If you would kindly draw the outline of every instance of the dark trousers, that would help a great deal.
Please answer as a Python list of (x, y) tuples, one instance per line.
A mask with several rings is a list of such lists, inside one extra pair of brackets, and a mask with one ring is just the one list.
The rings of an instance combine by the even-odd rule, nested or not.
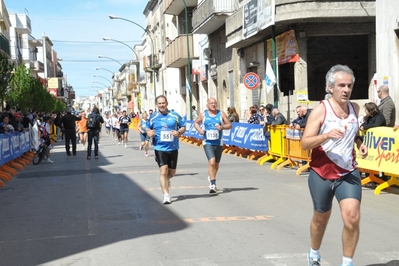
[(64, 134), (65, 132), (65, 146), (66, 152), (69, 156), (71, 154), (70, 151), (70, 140), (72, 143), (72, 151), (75, 156), (76, 154), (76, 130), (74, 129), (65, 129)]
[(87, 152), (87, 156), (91, 156), (92, 145), (93, 139), (94, 141), (94, 155), (97, 156), (98, 156), (98, 144), (99, 134), (99, 130), (89, 130), (88, 133), (88, 143)]

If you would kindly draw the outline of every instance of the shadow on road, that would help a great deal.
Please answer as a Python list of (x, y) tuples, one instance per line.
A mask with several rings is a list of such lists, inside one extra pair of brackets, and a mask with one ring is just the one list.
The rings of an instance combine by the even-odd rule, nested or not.
[(259, 188), (248, 187), (246, 188), (224, 188), (218, 191), (218, 193), (212, 194), (209, 193), (205, 194), (198, 194), (180, 195), (172, 198), (173, 203), (174, 202), (192, 199), (201, 198), (209, 198), (214, 197), (220, 195), (222, 196), (225, 193), (236, 192), (241, 191), (256, 190)]
[(177, 216), (161, 203), (159, 198), (155, 199), (124, 174), (113, 174), (103, 169), (111, 164), (108, 157), (102, 157), (100, 149), (100, 159), (87, 161), (85, 157), (85, 151), (78, 151), (78, 156), (66, 156), (65, 151), (61, 152), (62, 148), (58, 147), (59, 151), (51, 156), (55, 164), (42, 163), (36, 166), (30, 164), (22, 171), (0, 191), (1, 208), (0, 225), (0, 248), (2, 256), (2, 265), (39, 265), (75, 254), (126, 240), (157, 234), (162, 234), (184, 229), (188, 225), (183, 221), (173, 224), (156, 224), (160, 220), (181, 220)]

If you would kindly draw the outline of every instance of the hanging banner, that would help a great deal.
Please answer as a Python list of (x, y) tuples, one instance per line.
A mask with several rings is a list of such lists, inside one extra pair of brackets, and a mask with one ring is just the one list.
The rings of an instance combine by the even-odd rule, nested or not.
[[(291, 62), (296, 62), (299, 60), (298, 47), (297, 41), (295, 36), (295, 32), (294, 30), (290, 30), (276, 37), (276, 55), (278, 58), (278, 63), (279, 65)], [(272, 53), (272, 39), (268, 39), (270, 40), (267, 40), (267, 58), (273, 58)]]

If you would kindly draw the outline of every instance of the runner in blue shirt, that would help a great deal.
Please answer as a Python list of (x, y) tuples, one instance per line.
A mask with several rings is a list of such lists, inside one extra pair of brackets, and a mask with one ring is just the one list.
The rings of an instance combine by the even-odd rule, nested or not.
[(208, 160), (208, 178), (210, 189), (210, 193), (217, 193), (216, 182), (216, 176), (218, 171), (221, 158), (223, 150), (223, 130), (226, 129), (227, 130), (233, 128), (225, 112), (217, 109), (217, 102), (215, 98), (210, 98), (207, 102), (207, 110), (200, 114), (194, 123), (194, 126), (199, 133), (203, 136), (203, 144), (204, 150)]
[(171, 204), (171, 199), (169, 194), (170, 180), (175, 174), (177, 166), (179, 143), (179, 137), (186, 131), (185, 121), (178, 113), (168, 110), (167, 105), (168, 107), (167, 97), (161, 95), (156, 98), (156, 104), (159, 111), (152, 114), (147, 122), (146, 131), (149, 137), (153, 138), (153, 142), (156, 161), (157, 161), (160, 171), (160, 183), (162, 191), (164, 194), (164, 204)]

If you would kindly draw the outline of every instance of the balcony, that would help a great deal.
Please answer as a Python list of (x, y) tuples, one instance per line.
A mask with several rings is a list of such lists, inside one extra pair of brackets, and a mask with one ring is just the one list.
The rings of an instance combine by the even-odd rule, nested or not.
[(223, 0), (206, 0), (193, 11), (192, 25), (193, 23), (193, 33), (198, 34), (209, 34), (213, 32), (220, 27), (225, 24), (225, 19), (236, 11), (238, 7), (237, 5), (237, 1)]
[[(185, 35), (180, 35), (170, 43), (165, 49), (165, 62), (167, 67), (179, 68), (184, 66), (187, 65), (188, 61), (187, 36)], [(189, 47), (190, 57), (193, 57), (194, 53), (193, 36), (189, 34)]]
[[(158, 71), (162, 66), (163, 65), (159, 63), (156, 55), (155, 55), (152, 57), (151, 55), (147, 57), (147, 60), (145, 60), (144, 69), (145, 72), (149, 72)], [(153, 60), (154, 62), (151, 61)]]
[(136, 93), (140, 92), (138, 86), (139, 85), (135, 82), (130, 82), (128, 85), (128, 91), (131, 93)]
[[(21, 34), (30, 34), (31, 32), (31, 22), (30, 18), (26, 15), (18, 15), (18, 19), (16, 27), (17, 32)], [(18, 23), (19, 22), (21, 23)]]
[(32, 72), (44, 72), (44, 64), (42, 62), (38, 61), (34, 61), (33, 64), (32, 63), (30, 67)]
[[(168, 14), (178, 16), (184, 9), (184, 1), (182, 0), (165, 0), (164, 3), (164, 7), (163, 14)], [(187, 8), (188, 7), (195, 7), (197, 4), (197, 0), (185, 0)]]
[(4, 53), (6, 55), (10, 58), (11, 57), (10, 48), (10, 41), (0, 33), (0, 52)]

